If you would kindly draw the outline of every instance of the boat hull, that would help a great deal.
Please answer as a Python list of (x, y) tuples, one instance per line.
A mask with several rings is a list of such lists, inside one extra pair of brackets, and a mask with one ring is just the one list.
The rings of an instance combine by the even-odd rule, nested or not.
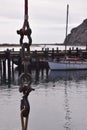
[(85, 70), (86, 69), (87, 71), (87, 62), (82, 61), (84, 62), (79, 62), (75, 61), (77, 62), (73, 62), (67, 61), (69, 62), (63, 61), (65, 62), (48, 62), (49, 66), (50, 69), (53, 70)]

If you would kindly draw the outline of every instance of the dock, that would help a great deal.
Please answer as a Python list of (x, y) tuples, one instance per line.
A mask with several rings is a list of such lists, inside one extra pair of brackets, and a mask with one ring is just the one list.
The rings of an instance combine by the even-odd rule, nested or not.
[[(7, 76), (8, 84), (11, 84), (11, 82), (14, 77), (14, 65), (17, 65), (18, 69), (19, 76), (23, 71), (23, 69), (21, 57), (21, 50), (18, 51), (14, 50), (14, 48), (15, 47), (20, 47), (20, 45), (12, 45), (14, 46), (9, 45), (0, 45), (0, 47), (7, 47), (7, 49), (3, 51), (0, 51), (0, 75), (1, 83), (5, 83), (6, 81), (6, 73), (7, 71)], [(56, 49), (52, 48), (52, 50), (49, 50), (49, 48), (45, 48), (43, 49), (42, 47), (42, 50), (37, 50), (28, 52), (27, 50), (25, 53), (25, 57), (26, 55), (29, 59), (29, 73), (32, 73), (32, 70), (38, 71), (42, 70), (42, 72), (45, 68), (46, 72), (47, 75), (49, 69), (48, 62), (46, 61), (50, 60), (51, 60), (51, 61), (56, 59), (57, 60), (61, 59), (59, 58), (64, 58), (65, 54), (65, 51), (63, 50), (59, 50), (57, 47)], [(87, 59), (87, 49), (82, 50), (77, 48), (74, 50), (70, 50), (72, 49), (67, 50), (67, 56), (72, 57), (78, 57)], [(8, 47), (12, 47), (13, 49), (8, 49), (10, 48)]]

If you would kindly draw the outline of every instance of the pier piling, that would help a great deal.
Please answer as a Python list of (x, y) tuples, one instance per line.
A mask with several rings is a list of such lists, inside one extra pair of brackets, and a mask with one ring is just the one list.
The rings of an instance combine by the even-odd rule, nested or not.
[(3, 66), (3, 83), (6, 83), (6, 59), (4, 59), (2, 64)]

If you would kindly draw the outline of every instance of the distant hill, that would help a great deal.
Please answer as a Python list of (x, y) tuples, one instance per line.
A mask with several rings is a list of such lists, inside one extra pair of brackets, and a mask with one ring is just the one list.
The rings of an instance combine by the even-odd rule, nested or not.
[(80, 25), (72, 29), (70, 34), (66, 36), (68, 37), (65, 38), (64, 44), (71, 45), (87, 45), (87, 19), (85, 19)]

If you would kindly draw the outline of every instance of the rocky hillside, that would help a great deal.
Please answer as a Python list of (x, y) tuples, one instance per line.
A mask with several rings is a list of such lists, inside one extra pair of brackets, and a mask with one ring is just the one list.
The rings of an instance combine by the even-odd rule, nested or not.
[(87, 43), (87, 20), (86, 18), (83, 22), (83, 23), (76, 27), (72, 29), (70, 34), (65, 38), (64, 44), (71, 45), (86, 45)]

